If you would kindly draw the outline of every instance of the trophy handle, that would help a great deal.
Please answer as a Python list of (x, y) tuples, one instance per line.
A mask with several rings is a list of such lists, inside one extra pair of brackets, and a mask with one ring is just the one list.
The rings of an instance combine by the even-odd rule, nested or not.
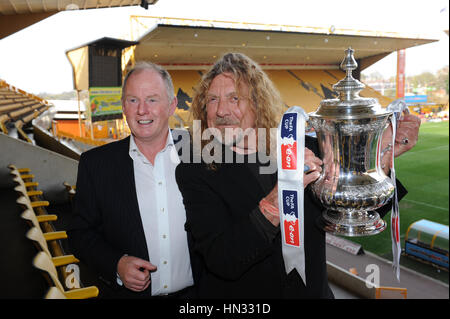
[(305, 132), (313, 132), (313, 127), (311, 123), (309, 122), (311, 121), (306, 121)]
[(403, 99), (397, 99), (390, 103), (386, 108), (387, 110), (392, 112), (395, 117), (396, 115), (397, 122), (397, 126), (398, 124), (398, 119), (399, 121), (402, 117), (403, 113), (408, 114), (410, 114), (409, 108)]
[[(386, 108), (388, 111), (392, 112), (396, 119), (396, 126), (398, 129), (399, 122), (402, 118), (403, 114), (410, 114), (410, 111), (407, 105), (403, 99), (397, 99), (390, 103)], [(392, 150), (392, 143), (389, 143), (385, 148), (381, 150), (380, 155), (381, 160), (384, 157), (385, 153), (391, 150)]]

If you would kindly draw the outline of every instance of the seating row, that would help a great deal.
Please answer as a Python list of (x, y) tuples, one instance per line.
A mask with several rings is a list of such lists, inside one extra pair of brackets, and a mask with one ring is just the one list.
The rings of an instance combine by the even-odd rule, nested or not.
[(30, 227), (25, 236), (34, 243), (38, 251), (32, 262), (35, 267), (40, 270), (49, 283), (49, 289), (45, 296), (48, 299), (81, 299), (97, 297), (99, 292), (97, 287), (93, 286), (81, 288), (81, 284), (79, 280), (79, 268), (75, 264), (80, 261), (73, 255), (66, 255), (59, 241), (63, 239), (67, 239), (67, 233), (64, 231), (57, 231), (52, 223), (58, 219), (57, 215), (48, 213), (46, 207), (50, 206), (48, 201), (43, 200), (43, 191), (37, 190), (38, 182), (33, 181), (34, 175), (26, 168), (18, 168), (13, 165), (9, 165), (10, 172), (17, 185), (14, 189), (19, 195), (17, 202), (23, 210), (21, 218), (25, 220)]
[(50, 106), (48, 102), (34, 95), (19, 89), (9, 84), (2, 80), (0, 80), (0, 129), (4, 134), (8, 134), (8, 130), (6, 127), (6, 123), (10, 122), (14, 124), (21, 138), (31, 143), (31, 141), (23, 131), (22, 127), (31, 121), (49, 108)]

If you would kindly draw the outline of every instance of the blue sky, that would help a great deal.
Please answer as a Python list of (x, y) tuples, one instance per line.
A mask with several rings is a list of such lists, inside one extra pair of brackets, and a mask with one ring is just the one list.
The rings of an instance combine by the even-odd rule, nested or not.
[[(449, 63), (448, 36), (442, 31), (448, 24), (448, 1), (436, 0), (382, 0), (310, 1), (276, 0), (226, 0), (159, 0), (157, 4), (146, 10), (140, 7), (131, 7), (61, 12), (49, 18), (8, 37), (0, 40), (0, 78), (29, 92), (36, 93), (45, 91), (54, 93), (72, 90), (72, 70), (64, 51), (104, 36), (123, 37), (130, 31), (130, 15), (148, 15), (153, 16), (265, 23), (304, 26), (320, 26), (381, 31), (408, 32), (414, 34), (431, 34), (441, 40), (439, 42), (408, 49), (406, 53), (406, 76), (428, 71), (433, 72)], [(394, 53), (365, 70), (366, 74), (377, 71), (386, 76), (394, 75), (396, 71), (396, 54)], [(446, 12), (439, 12), (446, 7)]]

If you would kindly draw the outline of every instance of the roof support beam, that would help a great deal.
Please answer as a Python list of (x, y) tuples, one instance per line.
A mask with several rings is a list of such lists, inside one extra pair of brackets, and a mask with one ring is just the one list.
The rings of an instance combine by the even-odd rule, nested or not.
[(31, 12), (32, 14), (33, 10), (29, 2), (29, 0), (26, 0), (26, 3), (30, 12)]
[(12, 6), (16, 14), (17, 13), (18, 13), (17, 9), (13, 1), (11, 0), (9, 0), (10, 5)]
[(35, 13), (15, 15), (3, 15), (0, 21), (0, 40), (3, 38), (8, 36), (25, 28), (46, 18), (56, 13), (56, 12)]

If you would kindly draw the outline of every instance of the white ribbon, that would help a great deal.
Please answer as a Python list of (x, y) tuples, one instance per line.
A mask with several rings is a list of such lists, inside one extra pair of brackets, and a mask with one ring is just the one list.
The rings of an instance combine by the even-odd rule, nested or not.
[[(400, 231), (400, 216), (397, 193), (397, 188), (395, 188), (392, 207), (391, 218), (391, 238), (392, 244), (393, 264), (393, 270), (397, 280), (400, 282), (400, 258), (401, 254)], [(392, 132), (392, 153), (390, 171), (390, 177), (395, 186), (396, 181), (396, 177), (394, 161), (395, 145), (395, 141), (397, 130), (398, 121), (402, 115), (403, 111), (409, 111), (406, 104), (403, 100), (399, 99), (394, 101), (387, 106), (387, 110), (393, 112), (393, 115), (391, 116)]]
[(278, 127), (277, 142), (278, 187), (278, 196), (280, 216), (280, 225), (282, 236), (282, 250), (286, 273), (290, 273), (295, 268), (306, 286), (304, 237), (304, 189), (303, 184), (305, 133), (305, 123), (309, 117), (301, 107), (293, 106), (284, 113), (281, 121)]

